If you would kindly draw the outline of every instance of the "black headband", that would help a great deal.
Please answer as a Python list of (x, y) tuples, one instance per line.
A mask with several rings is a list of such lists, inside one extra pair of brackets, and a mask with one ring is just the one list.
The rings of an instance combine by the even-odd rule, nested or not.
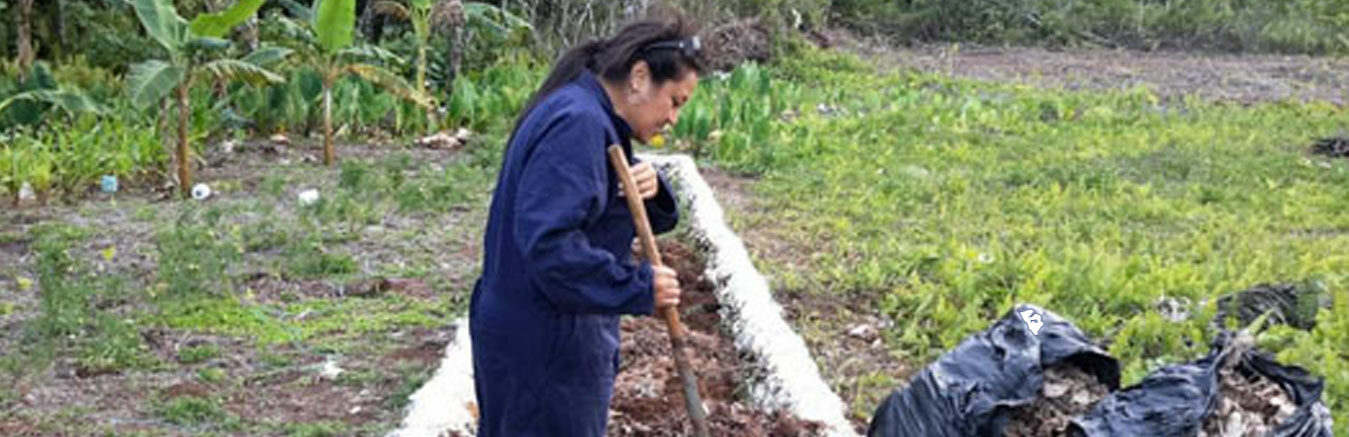
[(670, 49), (677, 50), (686, 57), (693, 57), (702, 49), (700, 37), (696, 36), (685, 39), (669, 41), (663, 41), (650, 44), (643, 49), (643, 52), (660, 49)]

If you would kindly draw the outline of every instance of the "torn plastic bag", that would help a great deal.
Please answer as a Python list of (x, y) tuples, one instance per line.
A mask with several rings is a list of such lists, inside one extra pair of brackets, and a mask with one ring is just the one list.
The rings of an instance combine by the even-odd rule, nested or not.
[(1317, 310), (1330, 307), (1331, 302), (1330, 295), (1326, 290), (1324, 283), (1317, 281), (1309, 281), (1299, 284), (1260, 284), (1245, 290), (1220, 297), (1217, 302), (1218, 311), (1212, 322), (1215, 328), (1221, 330), (1224, 322), (1230, 317), (1235, 318), (1240, 326), (1247, 326), (1259, 316), (1268, 313), (1271, 323), (1284, 324), (1303, 330), (1309, 330), (1315, 327)]
[[(1045, 369), (1060, 363), (1071, 364), (1092, 375), (1113, 391), (1119, 387), (1119, 364), (1073, 325), (1055, 314), (1035, 306), (1022, 304), (1010, 311), (987, 330), (971, 336), (914, 377), (907, 386), (892, 393), (875, 411), (867, 433), (871, 437), (925, 437), (1001, 435), (1015, 408), (1032, 402), (1039, 396)], [(1029, 310), (1039, 317), (1027, 321), (1021, 314)], [(1038, 333), (1032, 333), (1031, 325), (1038, 325)]]
[(1083, 416), (1073, 420), (1068, 435), (1104, 436), (1198, 436), (1206, 419), (1214, 412), (1220, 392), (1221, 364), (1233, 353), (1235, 372), (1246, 375), (1257, 374), (1278, 385), (1297, 408), (1295, 412), (1276, 426), (1269, 435), (1277, 437), (1332, 437), (1332, 421), (1329, 410), (1321, 401), (1323, 381), (1298, 367), (1281, 365), (1264, 354), (1241, 347), (1230, 347), (1232, 334), (1224, 332), (1218, 336), (1208, 356), (1193, 362), (1165, 367), (1150, 374), (1139, 384), (1111, 394)]

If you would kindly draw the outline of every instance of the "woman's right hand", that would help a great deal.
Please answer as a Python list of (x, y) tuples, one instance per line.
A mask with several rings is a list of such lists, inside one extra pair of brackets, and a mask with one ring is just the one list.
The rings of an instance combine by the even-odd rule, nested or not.
[(652, 266), (653, 274), (653, 285), (655, 297), (655, 306), (657, 310), (668, 307), (675, 307), (679, 304), (681, 291), (676, 271), (668, 267), (662, 266)]

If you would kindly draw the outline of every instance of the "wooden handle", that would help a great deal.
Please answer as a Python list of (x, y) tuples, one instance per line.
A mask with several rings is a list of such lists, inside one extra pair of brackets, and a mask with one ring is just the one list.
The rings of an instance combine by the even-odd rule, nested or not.
[[(676, 307), (663, 307), (661, 316), (665, 320), (670, 338), (676, 369), (682, 380), (686, 408), (693, 424), (694, 435), (698, 437), (708, 437), (708, 429), (706, 416), (698, 390), (698, 385), (687, 356), (685, 332)], [(643, 201), (630, 171), (627, 158), (622, 147), (618, 145), (611, 145), (608, 150), (611, 163), (623, 186), (626, 200), (630, 209), (642, 248), (646, 258), (653, 266), (663, 266), (663, 264)]]

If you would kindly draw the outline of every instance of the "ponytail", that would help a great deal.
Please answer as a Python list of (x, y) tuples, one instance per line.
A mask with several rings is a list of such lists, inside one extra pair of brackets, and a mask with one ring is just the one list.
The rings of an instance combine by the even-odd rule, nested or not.
[(649, 19), (629, 24), (610, 38), (591, 39), (566, 51), (557, 60), (538, 90), (532, 95), (517, 119), (512, 134), (535, 107), (551, 94), (575, 80), (587, 71), (609, 82), (621, 82), (628, 79), (632, 66), (638, 61), (646, 61), (651, 71), (652, 82), (658, 85), (670, 80), (682, 79), (689, 71), (701, 72), (703, 68), (699, 58), (677, 50), (646, 50), (654, 43), (685, 40), (693, 37), (696, 31), (691, 24), (676, 14), (672, 20), (666, 21)]

